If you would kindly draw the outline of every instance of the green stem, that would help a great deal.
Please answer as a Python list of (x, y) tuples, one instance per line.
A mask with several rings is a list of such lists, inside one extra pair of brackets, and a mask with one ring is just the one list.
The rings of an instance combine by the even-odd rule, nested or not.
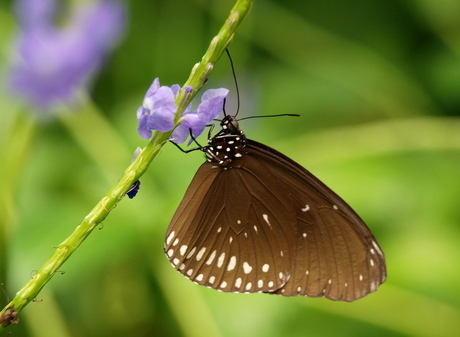
[[(37, 272), (16, 295), (10, 303), (2, 310), (0, 318), (0, 334), (10, 322), (9, 318), (13, 309), (15, 314), (19, 312), (31, 301), (37, 296), (40, 291), (50, 280), (66, 260), (70, 257), (96, 226), (102, 222), (114, 207), (118, 204), (132, 184), (136, 181), (145, 173), (153, 159), (163, 145), (169, 138), (172, 131), (163, 133), (157, 131), (150, 141), (137, 158), (124, 172), (118, 181), (97, 204), (68, 238), (58, 245), (48, 260), (39, 268)], [(236, 29), (252, 7), (252, 0), (238, 0), (231, 11), (229, 16), (217, 35), (212, 40), (208, 49), (200, 62), (194, 66), (188, 79), (183, 86), (176, 99), (178, 110), (175, 121), (179, 122), (179, 117), (196, 94), (202, 87), (213, 67), (232, 40)], [(193, 86), (193, 91), (187, 95), (185, 91), (185, 86)]]

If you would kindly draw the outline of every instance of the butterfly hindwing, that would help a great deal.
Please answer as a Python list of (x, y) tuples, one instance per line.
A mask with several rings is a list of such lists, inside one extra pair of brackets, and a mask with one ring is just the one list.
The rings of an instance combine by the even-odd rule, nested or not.
[(273, 292), (281, 288), (287, 281), (291, 272), (291, 264), (293, 257), (290, 244), (295, 241), (295, 215), (292, 209), (292, 205), (270, 189), (278, 183), (275, 177), (268, 170), (261, 176), (255, 176), (244, 168), (226, 169), (205, 162), (198, 170), (168, 228), (165, 251), (172, 264), (177, 270), (196, 283), (223, 291), (240, 292)]

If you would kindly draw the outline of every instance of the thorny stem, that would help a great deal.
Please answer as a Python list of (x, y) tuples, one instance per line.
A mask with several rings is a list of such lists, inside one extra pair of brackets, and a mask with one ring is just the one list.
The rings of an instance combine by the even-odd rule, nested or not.
[[(52, 255), (38, 270), (35, 274), (6, 306), (0, 313), (0, 333), (11, 323), (18, 323), (17, 315), (29, 302), (33, 300), (59, 269), (62, 265), (75, 251), (97, 225), (101, 223), (115, 206), (119, 203), (131, 186), (135, 182), (143, 175), (162, 146), (169, 138), (172, 131), (167, 132), (156, 132), (150, 141), (137, 158), (124, 172), (118, 181), (96, 205), (77, 227), (71, 235), (56, 247)], [(231, 11), (229, 16), (217, 35), (213, 38), (201, 61), (194, 66), (188, 79), (175, 99), (178, 110), (176, 116), (176, 125), (180, 122), (179, 117), (196, 94), (202, 87), (206, 79), (212, 70), (214, 65), (228, 46), (232, 42), (235, 30), (251, 9), (253, 0), (238, 0)], [(185, 86), (190, 86), (194, 89), (188, 95), (185, 90)]]

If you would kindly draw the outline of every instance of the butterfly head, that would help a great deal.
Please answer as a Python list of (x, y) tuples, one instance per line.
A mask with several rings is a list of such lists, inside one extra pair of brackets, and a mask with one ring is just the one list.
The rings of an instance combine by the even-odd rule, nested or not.
[(234, 116), (226, 115), (222, 120), (220, 124), (222, 128), (222, 132), (226, 132), (229, 134), (238, 134), (243, 133), (239, 128), (239, 124), (235, 117)]

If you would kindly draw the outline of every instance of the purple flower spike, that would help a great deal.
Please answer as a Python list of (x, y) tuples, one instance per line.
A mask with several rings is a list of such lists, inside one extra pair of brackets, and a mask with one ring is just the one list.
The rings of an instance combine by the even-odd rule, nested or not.
[(203, 131), (207, 124), (208, 124), (218, 116), (223, 107), (223, 103), (229, 92), (229, 90), (224, 88), (219, 89), (211, 89), (206, 91), (202, 96), (201, 102), (196, 111), (184, 112), (181, 116), (183, 119), (180, 125), (172, 132), (172, 138), (175, 143), (182, 143), (187, 139), (190, 134), (190, 129), (194, 137), (198, 137)]
[(181, 88), (177, 85), (173, 85), (171, 88), (166, 86), (160, 87), (160, 83), (158, 78), (156, 78), (147, 92), (144, 99), (143, 104), (137, 111), (137, 117), (139, 121), (138, 126), (138, 131), (141, 137), (145, 139), (148, 139), (152, 137), (152, 130), (157, 130), (163, 132), (170, 131), (174, 126), (174, 117), (177, 110), (175, 102), (175, 92), (177, 93)]
[(13, 65), (10, 78), (10, 85), (13, 91), (40, 110), (45, 110), (58, 103), (65, 103), (73, 100), (76, 93), (83, 85), (87, 84), (90, 78), (101, 65), (106, 56), (120, 36), (124, 23), (124, 8), (120, 2), (105, 0), (73, 8), (64, 25), (60, 26), (54, 23), (55, 15), (58, 10), (56, 0), (18, 0), (16, 8), (20, 26), (20, 33), (17, 39), (16, 46), (18, 56)]

